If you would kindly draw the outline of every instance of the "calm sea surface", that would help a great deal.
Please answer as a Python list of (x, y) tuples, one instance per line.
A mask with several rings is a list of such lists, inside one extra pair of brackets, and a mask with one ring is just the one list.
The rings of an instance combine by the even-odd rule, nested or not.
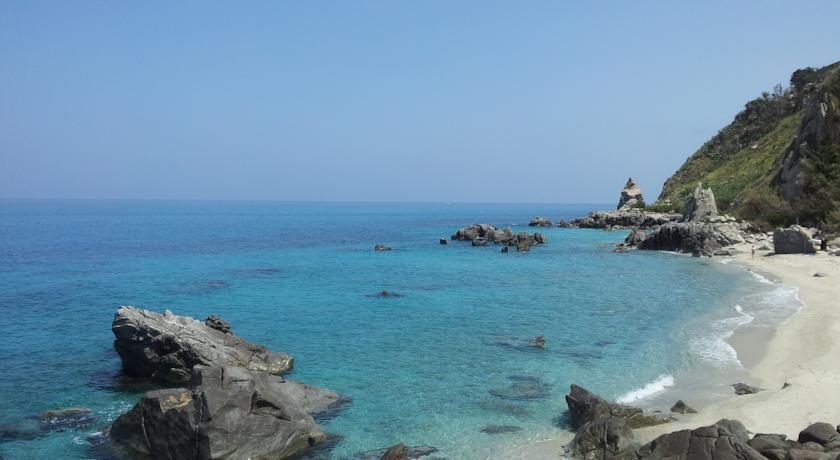
[[(661, 253), (613, 253), (612, 248), (626, 233), (594, 230), (542, 229), (550, 242), (525, 254), (501, 254), (498, 247), (473, 248), (467, 243), (438, 244), (438, 239), (469, 223), (482, 222), (524, 230), (534, 216), (571, 219), (601, 205), (371, 204), (125, 201), (0, 201), (0, 454), (5, 458), (89, 458), (88, 438), (138, 401), (139, 393), (123, 391), (115, 380), (121, 364), (112, 349), (111, 320), (120, 304), (202, 318), (214, 313), (230, 321), (236, 334), (296, 357), (296, 368), (290, 378), (331, 389), (353, 398), (351, 404), (322, 428), (343, 438), (330, 455), (337, 459), (400, 442), (436, 446), (443, 458), (483, 458), (498, 445), (554, 433), (562, 429), (563, 397), (571, 383), (578, 383), (612, 398), (643, 401), (682, 376), (705, 366), (737, 368), (735, 357), (722, 340), (734, 327), (753, 320), (778, 291), (750, 274), (717, 262)], [(97, 421), (85, 428), (40, 433), (35, 419), (42, 411), (71, 406), (92, 407)], [(490, 435), (480, 430), (489, 424), (522, 427), (520, 432)], [(545, 335), (546, 349), (536, 350), (521, 345), (535, 335)], [(389, 298), (371, 296), (384, 289), (403, 295)], [(389, 252), (371, 251), (379, 242), (395, 248)]]

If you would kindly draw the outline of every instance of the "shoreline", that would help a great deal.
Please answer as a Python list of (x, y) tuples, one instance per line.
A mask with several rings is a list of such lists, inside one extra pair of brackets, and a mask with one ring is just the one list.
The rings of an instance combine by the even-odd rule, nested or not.
[[(727, 256), (727, 263), (755, 273), (783, 286), (795, 287), (801, 307), (776, 327), (746, 325), (738, 328), (725, 340), (735, 350), (750, 383), (756, 383), (762, 390), (758, 394), (738, 396), (733, 392), (710, 403), (694, 405), (700, 413), (686, 415), (672, 414), (677, 420), (667, 424), (633, 430), (638, 442), (644, 444), (663, 434), (710, 425), (723, 418), (739, 420), (751, 431), (757, 433), (779, 433), (795, 439), (804, 426), (821, 421), (835, 422), (840, 416), (840, 367), (835, 363), (840, 355), (840, 342), (831, 339), (840, 336), (840, 259), (819, 251), (816, 255), (776, 255), (769, 251), (756, 250), (754, 260), (750, 255), (751, 244), (732, 245), (733, 255)], [(498, 455), (487, 458), (544, 459), (562, 459), (563, 447), (575, 434), (562, 432), (552, 439), (525, 440), (509, 445)], [(816, 272), (827, 273), (829, 277), (813, 277)], [(785, 382), (791, 385), (783, 389)]]

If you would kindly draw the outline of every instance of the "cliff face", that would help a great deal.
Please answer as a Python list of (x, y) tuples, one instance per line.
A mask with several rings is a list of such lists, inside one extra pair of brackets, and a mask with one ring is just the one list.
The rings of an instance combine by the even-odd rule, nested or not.
[(772, 93), (765, 92), (760, 98), (749, 102), (730, 124), (709, 140), (682, 165), (665, 183), (656, 204), (659, 208), (680, 209), (700, 181), (713, 189), (720, 210), (775, 225), (792, 223), (798, 220), (807, 225), (817, 225), (840, 231), (840, 62), (818, 69), (808, 68), (794, 71), (789, 89), (776, 88)]

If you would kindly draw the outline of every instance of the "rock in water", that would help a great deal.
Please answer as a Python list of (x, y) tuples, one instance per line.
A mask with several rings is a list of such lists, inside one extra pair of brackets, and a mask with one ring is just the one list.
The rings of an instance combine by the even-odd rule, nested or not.
[(480, 429), (481, 432), (487, 434), (501, 434), (517, 432), (522, 430), (522, 428), (518, 426), (510, 425), (488, 425)]
[(778, 254), (812, 254), (816, 253), (812, 238), (810, 231), (800, 226), (795, 225), (785, 229), (777, 229), (773, 235), (774, 252)]
[(149, 378), (165, 384), (183, 385), (189, 382), (193, 367), (197, 365), (212, 366), (237, 366), (277, 374), (291, 371), (294, 359), (285, 353), (270, 351), (261, 345), (250, 343), (233, 334), (222, 332), (192, 318), (179, 316), (167, 311), (163, 315), (134, 307), (119, 307), (111, 327), (115, 337), (114, 347), (121, 358), (124, 370), (129, 374)]
[(638, 207), (644, 207), (645, 203), (640, 187), (629, 177), (624, 189), (621, 192), (620, 199), (616, 209), (620, 211), (624, 211)]
[(378, 244), (374, 246), (374, 251), (389, 251), (393, 249), (389, 246), (384, 245), (380, 244)]
[(707, 218), (718, 217), (718, 212), (714, 195), (711, 188), (702, 189), (702, 184), (699, 183), (692, 196), (688, 198), (685, 204), (683, 212), (683, 219), (688, 222)]
[(406, 460), (406, 447), (404, 443), (399, 443), (387, 449), (387, 451), (381, 456), (379, 460)]
[(300, 401), (289, 394), (280, 378), (261, 372), (233, 366), (219, 367), (196, 366), (192, 376), (193, 389), (177, 388), (147, 392), (131, 410), (117, 418), (111, 428), (109, 435), (117, 448), (132, 453), (163, 459), (268, 458), (285, 459), (301, 454), (312, 445), (325, 439), (325, 435), (303, 407)]
[(448, 240), (445, 238), (440, 238), (439, 240), (439, 244), (444, 245), (448, 245)]
[(549, 219), (542, 217), (536, 217), (529, 222), (528, 226), (533, 227), (552, 227), (552, 223)]
[(529, 341), (529, 346), (539, 348), (544, 348), (545, 346), (545, 340), (544, 336), (540, 335), (540, 336), (535, 337)]
[(678, 400), (672, 407), (670, 410), (674, 413), (685, 414), (693, 414), (698, 412), (689, 406), (682, 400)]
[(62, 430), (70, 428), (83, 428), (91, 425), (97, 420), (91, 409), (83, 407), (71, 407), (69, 408), (46, 411), (41, 414), (41, 430), (45, 431)]
[(579, 429), (586, 423), (612, 418), (624, 419), (627, 423), (627, 427), (632, 429), (666, 423), (672, 419), (665, 416), (645, 413), (642, 409), (634, 407), (611, 403), (581, 387), (573, 384), (569, 394), (565, 397), (569, 412), (569, 420), (573, 429)]

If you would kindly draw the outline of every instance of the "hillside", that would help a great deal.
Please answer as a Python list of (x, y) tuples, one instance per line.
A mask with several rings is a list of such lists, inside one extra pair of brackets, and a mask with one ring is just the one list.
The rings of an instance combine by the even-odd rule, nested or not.
[(720, 210), (769, 225), (782, 225), (797, 222), (836, 231), (840, 230), (840, 62), (819, 69), (807, 68), (794, 71), (788, 89), (779, 86), (747, 104), (729, 125), (722, 129), (691, 156), (665, 183), (657, 202), (651, 207), (661, 210), (679, 210), (699, 181), (713, 188)]

